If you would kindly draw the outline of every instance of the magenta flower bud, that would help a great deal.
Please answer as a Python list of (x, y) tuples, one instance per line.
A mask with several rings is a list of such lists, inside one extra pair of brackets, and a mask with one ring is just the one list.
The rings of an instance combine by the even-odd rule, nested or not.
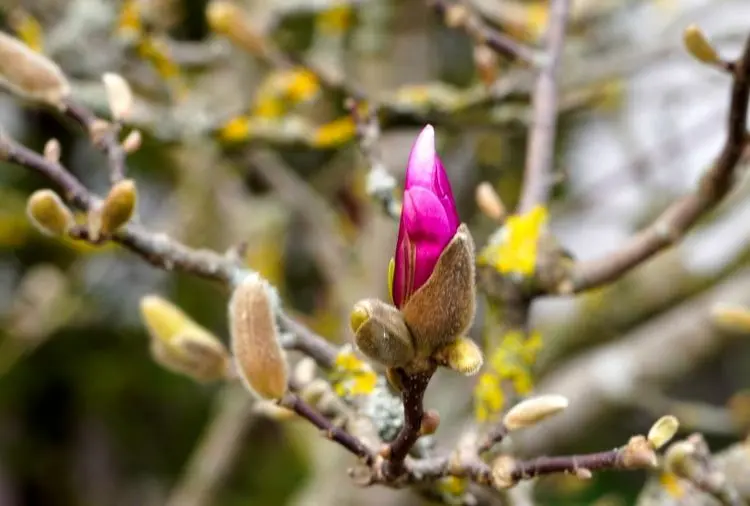
[(392, 293), (395, 306), (399, 308), (403, 307), (411, 296), (426, 282), (432, 273), (443, 251), (456, 233), (460, 223), (450, 183), (444, 167), (435, 150), (434, 128), (428, 124), (418, 136), (412, 148), (407, 166), (402, 209), (394, 265)]

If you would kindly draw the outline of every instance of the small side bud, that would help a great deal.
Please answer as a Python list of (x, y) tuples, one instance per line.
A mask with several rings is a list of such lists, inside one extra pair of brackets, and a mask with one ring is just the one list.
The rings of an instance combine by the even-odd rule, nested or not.
[(486, 87), (490, 87), (496, 80), (499, 74), (498, 59), (497, 53), (496, 53), (485, 44), (481, 44), (474, 47), (473, 54), (474, 61), (478, 72), (479, 78)]
[(727, 331), (745, 334), (750, 333), (750, 309), (744, 307), (739, 305), (718, 304), (711, 307), (711, 315), (714, 323), (720, 328)]
[(697, 25), (693, 24), (687, 27), (683, 33), (683, 41), (689, 53), (699, 61), (709, 64), (721, 64), (721, 59), (712, 45), (710, 44), (702, 30)]
[(509, 410), (502, 421), (509, 431), (511, 431), (530, 426), (538, 423), (562, 411), (568, 407), (569, 402), (564, 396), (558, 395), (543, 395), (522, 401)]
[(226, 377), (229, 369), (229, 357), (225, 347), (213, 334), (195, 322), (182, 311), (168, 301), (157, 296), (150, 295), (142, 298), (140, 306), (142, 319), (152, 339), (150, 350), (155, 361), (169, 370), (183, 374), (199, 381), (211, 381)]
[(420, 436), (425, 436), (433, 434), (437, 431), (440, 421), (440, 417), (438, 412), (434, 410), (428, 410), (424, 412), (419, 432)]
[(302, 386), (310, 384), (315, 379), (317, 370), (317, 364), (311, 357), (303, 357), (296, 365), (292, 376), (296, 385)]
[(438, 349), (432, 356), (439, 364), (465, 375), (470, 376), (479, 371), (483, 363), (483, 355), (481, 350), (473, 340), (465, 337), (461, 337), (456, 340)]
[(493, 486), (498, 489), (507, 489), (511, 488), (517, 484), (517, 481), (513, 479), (513, 471), (515, 467), (515, 459), (507, 455), (503, 455), (494, 460), (491, 467), (491, 478)]
[(490, 183), (485, 181), (479, 184), (476, 189), (475, 196), (475, 200), (481, 212), (490, 218), (497, 222), (502, 222), (506, 216), (506, 210), (498, 194)]
[(459, 3), (460, 4), (452, 4), (445, 10), (444, 19), (445, 24), (450, 28), (455, 28), (463, 26), (466, 22), (469, 16), (469, 13), (466, 6)]
[(135, 129), (130, 131), (122, 143), (122, 147), (123, 151), (127, 154), (131, 154), (137, 151), (141, 148), (142, 142), (142, 135), (140, 130)]
[(394, 307), (376, 299), (366, 299), (356, 303), (350, 315), (350, 321), (352, 328), (355, 332), (355, 342), (360, 351), (372, 360), (389, 367), (402, 367), (408, 364), (414, 357), (414, 348), (409, 330), (406, 325), (400, 312)]
[(58, 140), (54, 138), (48, 140), (45, 144), (43, 153), (46, 160), (53, 163), (58, 163), (60, 159), (61, 155), (61, 146)]
[(260, 397), (267, 399), (281, 399), (287, 391), (288, 371), (285, 354), (280, 345), (272, 300), (271, 287), (256, 273), (244, 278), (236, 287), (229, 303), (229, 323), (232, 341), (232, 350), (236, 361), (239, 374), (248, 388)]
[(688, 477), (692, 475), (696, 466), (694, 458), (696, 451), (695, 445), (688, 441), (680, 441), (671, 445), (665, 454), (664, 463), (666, 470), (680, 477)]
[(27, 202), (27, 214), (32, 222), (39, 230), (47, 235), (54, 236), (64, 236), (75, 223), (74, 217), (72, 213), (59, 196), (58, 194), (51, 190), (40, 190), (33, 193), (29, 198)]
[(27, 99), (45, 103), (63, 109), (65, 99), (70, 95), (70, 86), (65, 76), (58, 66), (46, 57), (30, 48), (19, 40), (5, 33), (0, 31), (0, 86), (4, 87), (16, 94)]
[(137, 192), (135, 184), (132, 180), (127, 179), (119, 182), (114, 185), (103, 202), (100, 210), (101, 216), (101, 221), (100, 232), (105, 235), (110, 235), (114, 233), (126, 224), (131, 218), (135, 210), (137, 198)]
[(132, 111), (133, 103), (133, 96), (131, 88), (125, 79), (117, 73), (105, 73), (102, 78), (106, 93), (109, 107), (113, 118), (117, 121), (124, 121), (128, 119)]
[(621, 459), (622, 464), (625, 469), (633, 469), (652, 468), (657, 466), (657, 457), (651, 445), (644, 436), (638, 436), (634, 436), (629, 440), (627, 445), (623, 449)]
[(679, 422), (677, 418), (671, 415), (667, 415), (662, 417), (654, 423), (649, 432), (647, 438), (648, 441), (655, 450), (662, 448), (666, 444), (673, 438), (679, 428)]

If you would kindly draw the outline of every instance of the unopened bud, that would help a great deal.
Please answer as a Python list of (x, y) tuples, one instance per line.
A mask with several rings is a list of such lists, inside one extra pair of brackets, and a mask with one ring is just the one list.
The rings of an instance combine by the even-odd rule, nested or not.
[(239, 7), (229, 0), (214, 0), (209, 3), (206, 10), (206, 14), (208, 23), (212, 30), (219, 34), (223, 35), (238, 46), (252, 53), (257, 53), (263, 50), (264, 44), (263, 40), (257, 31), (250, 26), (245, 14)]
[(269, 285), (258, 274), (249, 274), (236, 287), (229, 303), (229, 322), (232, 339), (232, 350), (237, 364), (238, 372), (249, 389), (260, 397), (268, 399), (281, 399), (287, 390), (288, 374), (285, 354), (280, 345), (278, 337), (278, 331), (275, 320), (273, 294)]
[(53, 163), (58, 163), (60, 159), (61, 153), (61, 146), (58, 140), (54, 138), (48, 140), (45, 144), (43, 153), (46, 160)]
[(485, 181), (479, 184), (476, 189), (475, 198), (477, 205), (483, 214), (492, 219), (498, 222), (502, 222), (506, 215), (506, 210), (498, 194), (490, 183)]
[(153, 358), (161, 365), (170, 370), (184, 374), (200, 381), (209, 381), (224, 378), (228, 374), (229, 356), (223, 344), (210, 332), (195, 322), (182, 311), (168, 301), (157, 296), (150, 295), (142, 298), (140, 305), (142, 319), (152, 339), (151, 350)]
[(633, 436), (622, 450), (622, 455), (621, 459), (622, 465), (625, 469), (634, 469), (651, 468), (657, 466), (657, 458), (651, 445), (644, 436)]
[(750, 309), (739, 305), (717, 304), (711, 308), (711, 315), (714, 322), (717, 326), (724, 330), (740, 333), (750, 333)]
[(491, 468), (491, 477), (493, 486), (498, 489), (507, 489), (516, 485), (517, 481), (513, 479), (513, 471), (515, 468), (515, 459), (506, 455), (502, 455), (493, 462)]
[(135, 184), (132, 180), (127, 179), (118, 182), (113, 186), (102, 204), (100, 212), (101, 218), (100, 232), (106, 235), (110, 235), (114, 233), (128, 222), (131, 218), (135, 210), (137, 198), (137, 192)]
[(497, 54), (485, 44), (481, 44), (476, 46), (475, 47), (473, 53), (474, 60), (480, 79), (485, 86), (489, 87), (496, 81), (499, 71)]
[(562, 411), (568, 407), (569, 402), (564, 396), (551, 394), (531, 398), (523, 401), (511, 408), (505, 416), (503, 422), (507, 429), (511, 431), (536, 424)]
[(712, 64), (717, 64), (721, 62), (720, 58), (714, 47), (710, 44), (702, 30), (697, 25), (693, 24), (685, 29), (683, 33), (683, 41), (689, 53), (695, 58), (703, 63)]
[(125, 79), (117, 73), (105, 73), (102, 78), (103, 83), (105, 87), (108, 103), (112, 116), (117, 121), (124, 121), (128, 119), (132, 111), (133, 103), (133, 96), (131, 88)]
[(424, 412), (419, 432), (420, 436), (424, 436), (434, 434), (437, 430), (440, 423), (440, 417), (437, 411), (433, 410), (428, 410)]
[(101, 143), (102, 139), (110, 130), (112, 126), (109, 122), (105, 120), (100, 118), (96, 118), (89, 126), (89, 134), (96, 145), (97, 144)]
[(478, 372), (483, 363), (483, 355), (481, 350), (473, 340), (465, 337), (460, 337), (454, 341), (440, 348), (436, 351), (433, 357), (439, 364), (465, 375), (470, 376)]
[(304, 401), (313, 406), (317, 406), (321, 401), (325, 397), (333, 394), (329, 383), (321, 378), (317, 378), (305, 386), (304, 386), (299, 395)]
[(127, 135), (122, 143), (122, 147), (123, 151), (127, 154), (131, 154), (139, 150), (142, 144), (142, 135), (140, 130), (134, 129)]
[(66, 234), (70, 228), (74, 225), (75, 221), (72, 213), (56, 192), (47, 189), (34, 192), (29, 198), (27, 202), (27, 213), (31, 221), (39, 230), (48, 235), (53, 236), (60, 236)]
[(648, 441), (654, 449), (658, 450), (670, 441), (674, 436), (679, 428), (679, 422), (677, 418), (671, 415), (661, 417), (661, 418), (654, 423), (649, 432), (647, 438)]
[(311, 357), (304, 357), (296, 365), (292, 376), (296, 385), (303, 386), (309, 384), (315, 379), (317, 368), (316, 362)]
[(11, 92), (28, 99), (46, 103), (59, 108), (63, 108), (63, 100), (70, 95), (70, 86), (65, 76), (58, 66), (46, 57), (30, 48), (19, 40), (3, 32), (0, 32), (0, 86), (7, 88)]

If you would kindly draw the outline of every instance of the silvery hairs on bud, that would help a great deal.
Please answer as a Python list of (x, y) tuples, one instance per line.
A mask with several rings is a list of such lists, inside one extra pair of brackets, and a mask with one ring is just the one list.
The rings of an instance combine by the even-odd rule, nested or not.
[(353, 309), (351, 317), (353, 330), (355, 334), (355, 341), (360, 351), (371, 359), (383, 365), (391, 367), (402, 367), (408, 364), (415, 356), (411, 335), (399, 310), (392, 306), (376, 299), (367, 299), (358, 302)]
[(438, 348), (453, 341), (470, 326), (474, 318), (476, 290), (475, 286), (474, 243), (466, 225), (462, 224), (451, 241), (442, 253), (434, 270), (426, 283), (416, 291), (401, 309), (405, 320), (412, 334), (417, 354), (429, 356)]
[(229, 305), (229, 323), (231, 334), (231, 346), (235, 359), (238, 373), (247, 387), (255, 394), (266, 399), (280, 399), (286, 393), (288, 378), (288, 368), (285, 354), (279, 342), (275, 316), (275, 293), (268, 283), (257, 274), (253, 273), (245, 276), (236, 283)]
[(24, 98), (49, 104), (62, 109), (64, 99), (70, 94), (70, 86), (64, 74), (56, 64), (41, 54), (33, 50), (19, 40), (7, 34), (0, 31), (0, 86)]

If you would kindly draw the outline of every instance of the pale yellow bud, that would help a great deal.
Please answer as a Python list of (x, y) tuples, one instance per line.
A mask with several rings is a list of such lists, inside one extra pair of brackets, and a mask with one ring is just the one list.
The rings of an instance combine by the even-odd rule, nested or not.
[(135, 184), (132, 180), (127, 179), (118, 182), (112, 188), (102, 204), (100, 212), (101, 220), (100, 232), (105, 235), (109, 235), (115, 232), (127, 223), (131, 218), (135, 210), (137, 198), (137, 192)]
[(59, 196), (54, 191), (46, 189), (34, 192), (29, 198), (27, 202), (27, 213), (31, 221), (39, 230), (48, 235), (53, 236), (60, 236), (66, 234), (70, 228), (76, 223), (72, 213)]
[(671, 415), (662, 417), (654, 423), (649, 432), (647, 438), (648, 441), (654, 449), (659, 449), (669, 442), (674, 436), (679, 428), (679, 422), (677, 418)]
[(293, 378), (296, 385), (303, 386), (312, 382), (315, 378), (317, 370), (317, 364), (311, 357), (304, 357), (295, 366), (293, 374)]
[(105, 73), (102, 78), (106, 93), (109, 107), (113, 118), (118, 121), (124, 121), (128, 119), (132, 111), (133, 103), (133, 96), (131, 88), (125, 79), (117, 73)]
[(524, 400), (516, 405), (508, 411), (503, 420), (504, 424), (509, 431), (531, 426), (540, 422), (562, 411), (568, 407), (568, 400), (564, 396), (551, 394), (549, 395), (543, 395)]
[(139, 150), (142, 144), (142, 135), (140, 130), (134, 129), (127, 135), (122, 143), (122, 148), (125, 153), (131, 154)]
[(210, 332), (195, 322), (180, 309), (168, 301), (158, 296), (151, 295), (142, 298), (140, 305), (142, 319), (152, 339), (151, 344), (152, 355), (156, 361), (167, 369), (184, 374), (200, 381), (209, 381), (226, 377), (229, 369), (229, 356), (223, 344)]
[(512, 475), (515, 468), (516, 462), (514, 458), (506, 455), (503, 455), (494, 460), (491, 467), (491, 478), (493, 486), (498, 489), (507, 489), (516, 485), (517, 480), (514, 480)]
[(721, 328), (728, 331), (740, 333), (750, 333), (750, 309), (744, 307), (739, 305), (721, 304), (716, 304), (711, 309), (711, 315), (715, 324)]
[(258, 274), (252, 274), (245, 277), (235, 288), (229, 303), (229, 323), (232, 340), (232, 349), (239, 374), (248, 388), (260, 397), (268, 399), (281, 399), (287, 391), (288, 371), (285, 354), (279, 342), (274, 310), (274, 295), (270, 286)]
[(31, 100), (42, 102), (61, 108), (65, 105), (63, 103), (70, 93), (70, 86), (65, 76), (57, 65), (41, 54), (33, 50), (19, 40), (5, 33), (0, 31), (0, 87), (4, 87), (15, 94)]
[(48, 140), (45, 144), (43, 153), (46, 160), (53, 163), (58, 163), (60, 159), (61, 153), (61, 145), (57, 139), (52, 138)]
[(440, 348), (434, 353), (433, 357), (439, 364), (465, 375), (470, 376), (478, 372), (483, 363), (483, 355), (481, 350), (473, 340), (465, 337), (459, 337), (458, 339)]
[(506, 210), (498, 194), (490, 183), (485, 181), (479, 184), (476, 189), (475, 196), (476, 203), (484, 215), (498, 222), (502, 222), (506, 215)]
[(703, 63), (712, 64), (717, 64), (722, 61), (714, 48), (709, 42), (700, 28), (696, 25), (692, 24), (685, 29), (683, 33), (683, 41), (689, 53), (695, 58)]

